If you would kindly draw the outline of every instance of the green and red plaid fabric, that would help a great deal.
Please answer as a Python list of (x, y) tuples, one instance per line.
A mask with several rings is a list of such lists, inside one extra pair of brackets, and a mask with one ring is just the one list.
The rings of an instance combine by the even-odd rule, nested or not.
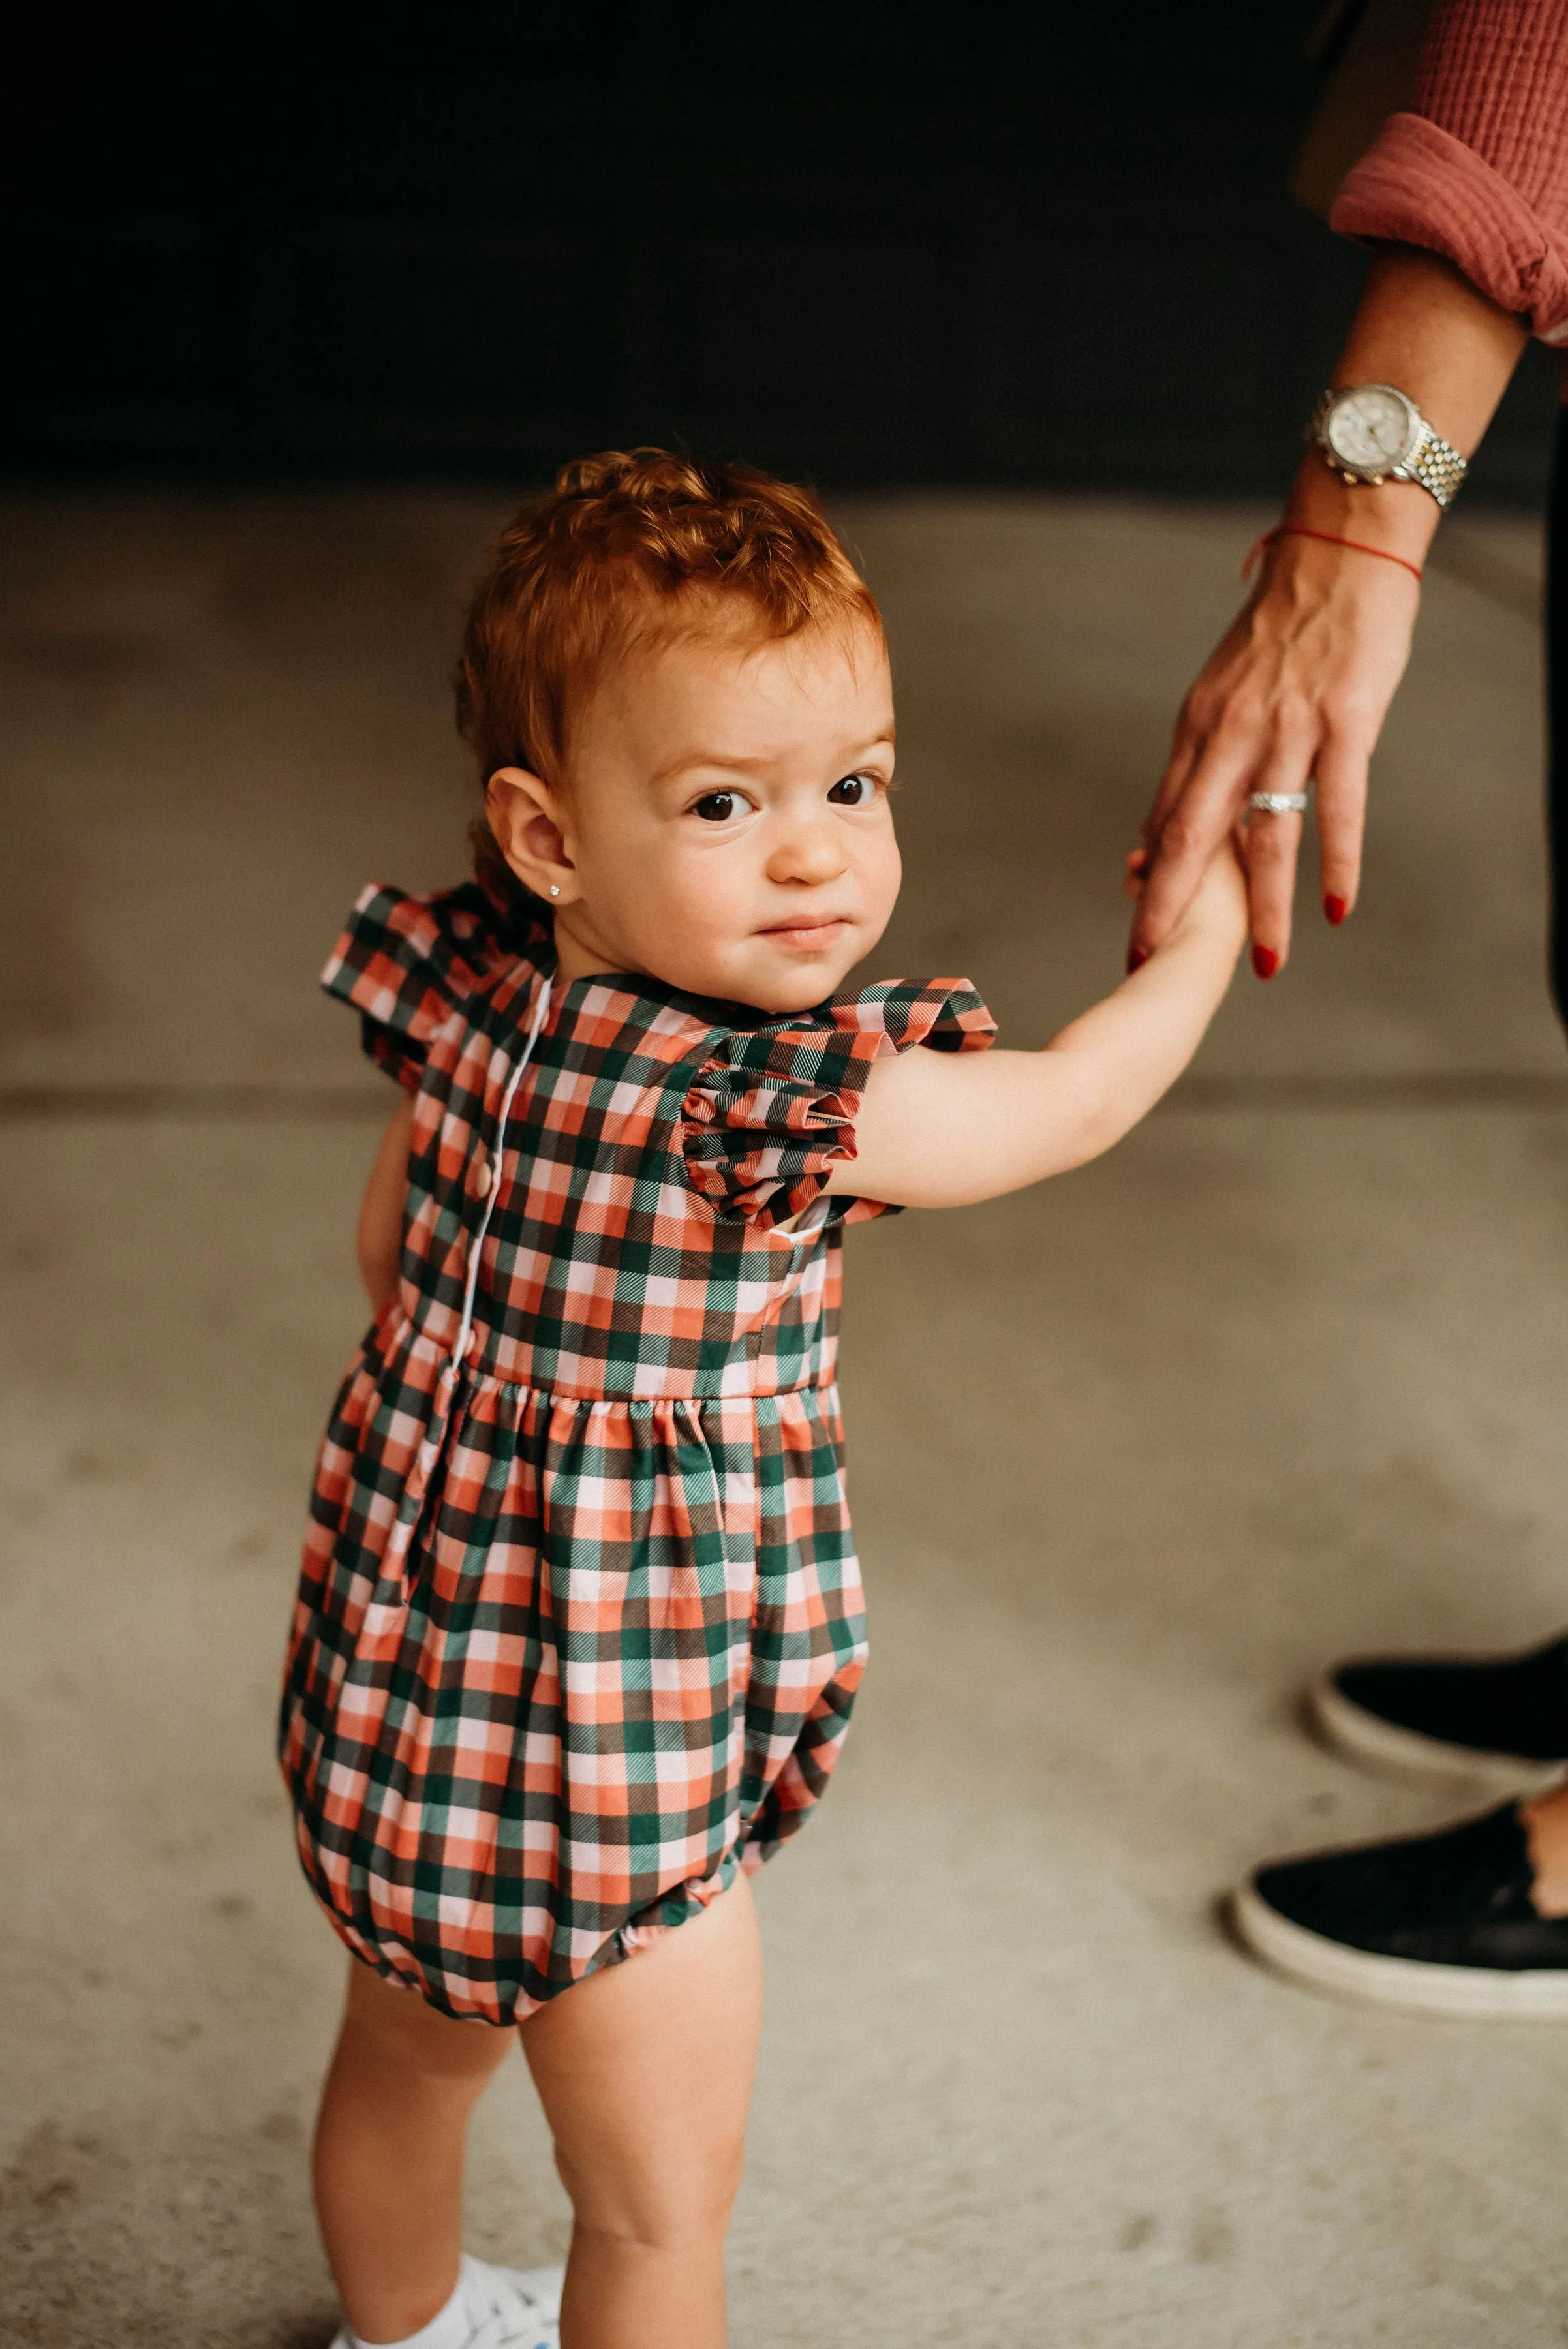
[(400, 1297), (373, 1324), (337, 1397), (318, 1466), (281, 1715), (280, 1747), (307, 1877), (354, 1952), (450, 2013), (507, 2023), (693, 1912), (793, 1834), (820, 1795), (841, 1744), (865, 1657), (862, 1593), (845, 1497), (835, 1365), (843, 1226), (888, 1209), (822, 1193), (833, 1161), (854, 1157), (853, 1118), (869, 1066), (888, 1050), (984, 1047), (993, 1023), (962, 983), (888, 984), (781, 1020), (628, 977), (551, 985), (545, 941), (518, 935), (476, 886), (425, 899), (368, 889), (323, 975), (327, 990), (360, 1010), (368, 1050), (415, 1094)]

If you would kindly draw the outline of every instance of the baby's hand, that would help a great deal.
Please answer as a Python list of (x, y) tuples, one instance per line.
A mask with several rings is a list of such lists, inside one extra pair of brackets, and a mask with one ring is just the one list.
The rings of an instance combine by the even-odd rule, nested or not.
[[(1246, 933), (1248, 914), (1246, 874), (1235, 835), (1231, 835), (1215, 855), (1188, 912), (1199, 926), (1230, 931), (1236, 936), (1238, 948)], [(1143, 894), (1151, 855), (1147, 848), (1141, 845), (1127, 853), (1125, 862), (1124, 894), (1136, 902)]]
[(1238, 953), (1248, 931), (1248, 901), (1246, 872), (1235, 835), (1230, 834), (1214, 855), (1188, 912), (1177, 929), (1186, 928), (1189, 923), (1217, 931), (1234, 939)]

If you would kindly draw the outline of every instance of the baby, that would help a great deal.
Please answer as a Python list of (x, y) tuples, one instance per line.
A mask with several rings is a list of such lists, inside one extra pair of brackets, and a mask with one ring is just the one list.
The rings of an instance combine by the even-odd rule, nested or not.
[[(881, 938), (898, 890), (891, 676), (877, 607), (811, 497), (755, 472), (641, 451), (577, 462), (504, 532), (471, 610), (458, 676), (459, 712), (487, 791), (473, 884), (427, 899), (368, 889), (327, 968), (327, 988), (361, 1012), (367, 1049), (403, 1086), (365, 1195), (358, 1255), (376, 1315), (336, 1402), (318, 1469), (282, 1713), (281, 1747), (307, 1876), (351, 1955), (348, 2004), (316, 2137), (317, 2206), (347, 2320), (338, 2348), (718, 2349), (724, 2338), (722, 2246), (740, 2168), (761, 2013), (761, 1958), (747, 1878), (807, 1819), (839, 1754), (867, 1652), (834, 1381), (842, 1231), (899, 1207), (959, 1206), (1036, 1182), (1108, 1149), (1186, 1067), (1228, 985), (1246, 927), (1240, 868), (1227, 849), (1179, 926), (1133, 976), (1038, 1051), (990, 1050), (993, 1022), (964, 980), (892, 980), (840, 990)], [(504, 2271), (461, 2254), (465, 2125), (515, 2025), (549, 2124), (575, 2220), (566, 2274)]]

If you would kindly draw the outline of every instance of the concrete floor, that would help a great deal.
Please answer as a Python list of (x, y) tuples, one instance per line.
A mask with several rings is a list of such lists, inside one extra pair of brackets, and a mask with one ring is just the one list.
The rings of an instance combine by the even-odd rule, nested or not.
[[(1259, 1855), (1434, 1822), (1467, 1800), (1361, 1778), (1301, 1735), (1294, 1692), (1325, 1655), (1377, 1643), (1508, 1643), (1568, 1622), (1567, 1088), (1542, 984), (1534, 533), (1523, 524), (1456, 518), (1378, 771), (1366, 905), (1342, 936), (1314, 927), (1275, 988), (1239, 986), (1187, 1091), (1103, 1165), (986, 1209), (890, 1222), (853, 1239), (845, 1384), (876, 1661), (845, 1765), (817, 1823), (763, 1883), (773, 1999), (749, 2178), (732, 2240), (736, 2349), (1541, 2349), (1567, 2341), (1568, 2034), (1365, 2013), (1289, 1988), (1237, 1955), (1215, 1921), (1214, 1897)], [(59, 2349), (317, 2349), (332, 2310), (307, 2208), (303, 2156), (342, 1968), (296, 1873), (269, 1751), (273, 1694), (314, 1440), (359, 1321), (349, 1228), (387, 1092), (313, 980), (344, 906), (369, 875), (427, 887), (455, 875), (467, 793), (442, 688), (462, 584), (497, 512), (476, 497), (17, 500), (5, 512), (4, 652), (11, 711), (5, 1165), (4, 1713), (0, 2342)], [(880, 966), (972, 974), (1017, 1041), (1038, 1040), (1114, 977), (1124, 920), (1116, 879), (1183, 686), (1230, 611), (1256, 513), (1073, 502), (911, 499), (845, 513), (893, 623), (901, 674), (908, 898)], [(483, 2110), (472, 2164), (473, 2246), (527, 2262), (559, 2251), (565, 2210), (520, 2064)]]

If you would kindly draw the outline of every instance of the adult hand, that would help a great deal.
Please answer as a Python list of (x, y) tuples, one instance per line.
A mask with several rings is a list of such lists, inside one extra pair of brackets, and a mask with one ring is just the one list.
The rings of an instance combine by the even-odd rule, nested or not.
[[(1142, 960), (1182, 915), (1219, 844), (1253, 792), (1300, 792), (1315, 778), (1325, 914), (1342, 921), (1356, 899), (1368, 761), (1407, 661), (1420, 586), (1405, 564), (1422, 565), (1439, 512), (1425, 491), (1407, 482), (1346, 485), (1315, 450), (1303, 459), (1286, 511), (1286, 523), (1382, 548), (1383, 557), (1315, 538), (1282, 537), (1271, 547), (1261, 584), (1188, 694), (1146, 833), (1145, 885), (1133, 926), (1128, 961)], [(1334, 384), (1393, 383), (1417, 400), (1443, 436), (1468, 455), (1481, 437), (1527, 338), (1524, 321), (1501, 309), (1437, 254), (1391, 245), (1375, 256), (1349, 336), (1329, 378)], [(1271, 978), (1287, 957), (1301, 817), (1255, 814), (1247, 825), (1246, 853), (1255, 968)]]
[[(1253, 792), (1300, 793), (1314, 780), (1324, 912), (1331, 922), (1342, 922), (1355, 903), (1359, 881), (1369, 759), (1407, 659), (1420, 584), (1402, 564), (1322, 541), (1286, 537), (1269, 549), (1262, 582), (1189, 691), (1177, 721), (1170, 755), (1146, 828), (1147, 877), (1129, 941), (1129, 964), (1142, 960), (1180, 918), (1227, 833), (1238, 826)], [(1301, 815), (1252, 813), (1244, 839), (1254, 968), (1271, 978), (1288, 957)]]

